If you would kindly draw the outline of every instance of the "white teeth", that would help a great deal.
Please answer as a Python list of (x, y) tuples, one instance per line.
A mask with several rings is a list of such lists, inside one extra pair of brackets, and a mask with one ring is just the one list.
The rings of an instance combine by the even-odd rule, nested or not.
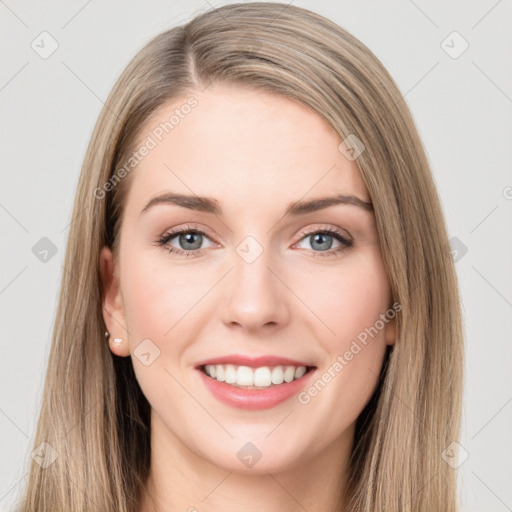
[(231, 384), (236, 383), (237, 375), (236, 368), (232, 365), (226, 365), (225, 368), (225, 382), (229, 384)]
[(271, 379), (273, 384), (278, 385), (278, 384), (282, 384), (284, 379), (283, 376), (283, 370), (282, 366), (278, 366), (274, 368), (273, 367)]
[(306, 368), (303, 366), (296, 368), (295, 373), (295, 379), (297, 379), (303, 376), (306, 372)]
[(259, 387), (269, 387), (271, 384), (271, 373), (269, 367), (261, 367), (254, 370), (254, 386)]
[(300, 378), (306, 373), (306, 366), (287, 366), (265, 367), (253, 368), (246, 366), (237, 366), (229, 364), (223, 365), (219, 364), (217, 365), (205, 365), (204, 370), (206, 374), (220, 382), (224, 382), (236, 386), (254, 388), (265, 388), (274, 385), (279, 385), (284, 382), (288, 383)]
[(287, 366), (284, 372), (284, 380), (287, 382), (291, 382), (293, 379), (294, 381), (295, 371), (295, 367), (291, 366)]
[(216, 374), (217, 374), (215, 365), (205, 365), (205, 369), (207, 374), (214, 378), (216, 378)]
[(216, 378), (218, 381), (223, 382), (225, 381), (225, 374), (224, 367), (221, 365), (216, 365), (215, 367), (216, 371), (216, 375), (212, 374), (214, 373), (210, 373), (211, 378)]
[(239, 366), (237, 370), (236, 378), (236, 382), (238, 385), (249, 386), (253, 386), (254, 382), (254, 376), (253, 372), (251, 368), (246, 366)]

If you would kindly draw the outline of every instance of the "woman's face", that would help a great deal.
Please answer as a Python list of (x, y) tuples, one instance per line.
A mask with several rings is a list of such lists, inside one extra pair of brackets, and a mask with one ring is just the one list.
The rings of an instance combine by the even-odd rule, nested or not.
[[(354, 423), (375, 389), (387, 345), (394, 342), (395, 332), (389, 285), (383, 265), (374, 213), (354, 203), (371, 201), (355, 161), (347, 158), (338, 147), (342, 139), (319, 116), (296, 102), (276, 95), (213, 85), (195, 96), (194, 108), (184, 108), (187, 96), (168, 102), (141, 129), (137, 145), (140, 161), (132, 173), (121, 229), (119, 259), (113, 268), (110, 251), (105, 248), (101, 256), (106, 286), (105, 320), (113, 338), (122, 337), (126, 343), (110, 349), (118, 355), (131, 357), (138, 382), (152, 409), (152, 442), (163, 450), (173, 447), (227, 470), (261, 472), (291, 467), (327, 450), (351, 444)], [(350, 204), (325, 202), (322, 208), (298, 208), (299, 204), (342, 195), (359, 198)], [(212, 362), (215, 378), (206, 375), (198, 366)], [(258, 390), (236, 387), (252, 381), (257, 380)], [(300, 366), (313, 367), (302, 378)], [(114, 280), (108, 277), (114, 267)]]

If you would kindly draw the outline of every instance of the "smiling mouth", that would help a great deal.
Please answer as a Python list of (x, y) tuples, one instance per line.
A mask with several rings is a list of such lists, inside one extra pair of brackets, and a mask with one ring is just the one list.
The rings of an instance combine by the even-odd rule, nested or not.
[(222, 382), (238, 388), (247, 389), (257, 389), (262, 390), (285, 385), (294, 381), (298, 380), (308, 373), (316, 369), (316, 366), (300, 366), (286, 365), (266, 366), (254, 368), (248, 366), (228, 364), (206, 364), (198, 367), (206, 376), (218, 382)]

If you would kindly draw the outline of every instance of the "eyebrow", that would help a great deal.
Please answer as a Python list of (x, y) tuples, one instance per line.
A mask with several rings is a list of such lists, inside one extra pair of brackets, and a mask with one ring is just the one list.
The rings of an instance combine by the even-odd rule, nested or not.
[[(373, 206), (371, 202), (367, 202), (353, 195), (338, 194), (334, 196), (321, 198), (305, 201), (300, 201), (294, 202), (288, 205), (285, 211), (285, 215), (297, 216), (318, 211), (332, 206), (341, 204), (355, 206), (369, 212), (373, 212)], [(192, 210), (218, 215), (222, 215), (222, 209), (219, 205), (217, 200), (209, 197), (204, 197), (193, 195), (187, 195), (172, 193), (165, 193), (151, 199), (143, 209), (140, 214), (141, 215), (154, 206), (162, 204), (175, 205)]]

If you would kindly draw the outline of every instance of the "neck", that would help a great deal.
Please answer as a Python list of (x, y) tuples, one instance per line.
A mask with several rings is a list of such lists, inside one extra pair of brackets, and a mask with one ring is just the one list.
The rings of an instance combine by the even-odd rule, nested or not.
[(267, 512), (281, 512), (285, 510), (292, 512), (340, 512), (344, 511), (342, 497), (348, 473), (348, 463), (353, 440), (353, 426), (322, 451), (311, 456), (298, 459), (291, 465), (269, 470), (257, 469), (257, 465), (245, 472), (215, 463), (189, 449), (164, 426), (152, 411), (151, 430), (151, 468), (140, 512), (171, 512), (175, 511), (194, 512), (210, 511), (235, 512), (242, 508), (246, 512), (261, 511), (262, 507)]

